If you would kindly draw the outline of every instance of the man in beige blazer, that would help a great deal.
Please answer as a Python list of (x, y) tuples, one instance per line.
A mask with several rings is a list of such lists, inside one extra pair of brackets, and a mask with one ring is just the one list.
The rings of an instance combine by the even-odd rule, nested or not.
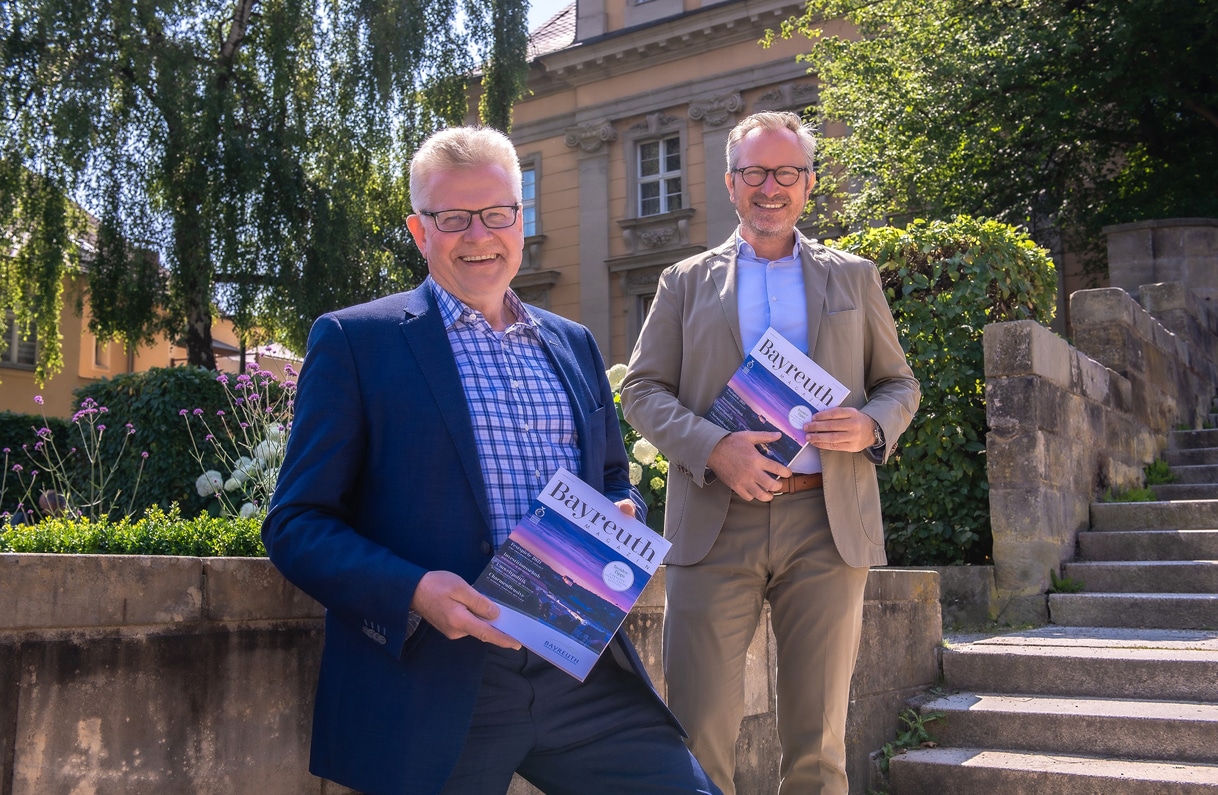
[[(670, 459), (664, 535), (674, 544), (667, 559), (664, 661), (670, 706), (687, 729), (691, 749), (724, 793), (734, 793), (735, 746), (744, 711), (744, 661), (765, 601), (769, 601), (777, 649), (777, 715), (782, 753), (780, 795), (847, 794), (844, 735), (850, 683), (861, 634), (862, 606), (868, 567), (886, 563), (875, 465), (885, 463), (918, 406), (921, 390), (906, 361), (874, 264), (803, 237), (795, 228), (812, 190), (815, 139), (793, 113), (759, 113), (745, 119), (729, 134), (725, 182), (742, 224), (722, 246), (666, 268), (629, 364), (621, 395), (626, 419)], [(702, 417), (766, 327), (772, 325), (851, 390), (842, 406), (820, 412), (803, 428), (820, 454), (820, 463), (799, 474), (759, 453), (756, 445), (775, 440), (778, 434), (746, 431), (731, 434)]]

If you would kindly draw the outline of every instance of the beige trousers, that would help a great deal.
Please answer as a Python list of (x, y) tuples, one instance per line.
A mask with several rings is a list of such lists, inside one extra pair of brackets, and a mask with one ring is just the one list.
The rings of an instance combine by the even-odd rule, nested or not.
[(687, 744), (725, 795), (734, 795), (735, 748), (744, 711), (744, 678), (746, 654), (760, 618), (763, 600), (768, 600), (777, 648), (776, 687), (778, 732), (781, 748), (779, 795), (846, 795), (845, 730), (850, 682), (860, 642), (863, 598), (868, 569), (848, 567), (837, 551), (828, 525), (821, 488), (776, 497), (770, 504), (733, 498), (725, 524), (708, 555), (694, 566), (667, 566), (664, 659), (669, 705), (689, 733)]

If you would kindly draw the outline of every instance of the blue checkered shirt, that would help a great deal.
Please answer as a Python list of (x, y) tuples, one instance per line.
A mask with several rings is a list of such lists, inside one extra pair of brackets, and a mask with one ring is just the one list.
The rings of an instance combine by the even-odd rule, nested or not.
[(547, 353), (538, 329), (515, 294), (508, 290), (504, 302), (517, 320), (501, 334), (494, 331), (482, 313), (473, 310), (428, 277), (427, 282), (437, 299), (472, 418), (474, 434), (491, 513), (494, 541), (497, 549), (560, 466), (580, 475), (580, 453), (573, 415), (568, 396)]

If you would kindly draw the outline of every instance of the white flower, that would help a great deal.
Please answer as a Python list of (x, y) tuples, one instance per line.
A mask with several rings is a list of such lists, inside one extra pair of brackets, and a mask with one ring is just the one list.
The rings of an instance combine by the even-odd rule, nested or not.
[(627, 372), (627, 366), (620, 363), (612, 366), (606, 373), (610, 386), (613, 391), (619, 390)]
[(267, 423), (264, 428), (264, 438), (269, 441), (281, 444), (286, 441), (286, 431), (283, 425), (275, 423)]
[(631, 484), (636, 486), (641, 482), (643, 474), (642, 468), (638, 463), (631, 462), (629, 465), (629, 479)]
[(263, 464), (267, 464), (281, 460), (283, 453), (283, 447), (281, 443), (268, 439), (266, 439), (256, 445), (253, 451), (254, 457)]
[(641, 438), (632, 446), (632, 453), (635, 459), (640, 463), (644, 465), (650, 465), (654, 463), (659, 452), (657, 448), (646, 439)]
[(224, 485), (224, 479), (218, 471), (213, 470), (209, 470), (195, 480), (195, 486), (197, 491), (200, 496), (207, 497), (220, 491)]
[(230, 492), (238, 490), (242, 484), (236, 477), (230, 477), (224, 484), (224, 491)]
[(241, 518), (249, 518), (253, 516), (257, 513), (257, 509), (253, 503), (247, 502), (240, 507), (239, 514)]

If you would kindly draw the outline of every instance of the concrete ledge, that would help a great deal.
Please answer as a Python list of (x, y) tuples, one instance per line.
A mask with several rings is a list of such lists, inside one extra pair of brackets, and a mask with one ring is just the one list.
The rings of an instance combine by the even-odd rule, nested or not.
[[(255, 793), (262, 795), (334, 795), (348, 791), (307, 773), (312, 704), (322, 641), (322, 613), (318, 605), (282, 579), (266, 559), (2, 554), (0, 558), (0, 793), (71, 792), (93, 795)], [(851, 792), (861, 795), (869, 785), (868, 755), (896, 735), (899, 712), (909, 698), (937, 682), (941, 625), (936, 572), (877, 568), (870, 573), (864, 604), (864, 632), (854, 680), (847, 736)], [(738, 747), (740, 792), (761, 795), (776, 792), (778, 759), (773, 690), (773, 637), (766, 620), (750, 647), (747, 688), (749, 708)], [(628, 617), (626, 628), (662, 688), (663, 575), (646, 590), (642, 605)], [(518, 781), (512, 795), (532, 791)]]

